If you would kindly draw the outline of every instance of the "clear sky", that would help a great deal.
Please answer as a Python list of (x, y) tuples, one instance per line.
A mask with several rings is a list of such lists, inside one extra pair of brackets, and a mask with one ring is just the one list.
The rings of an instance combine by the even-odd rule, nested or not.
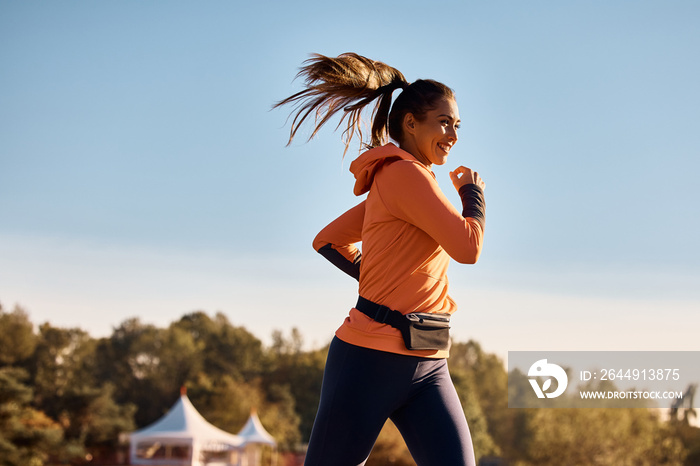
[(266, 342), (274, 329), (299, 328), (310, 346), (326, 344), (354, 302), (357, 285), (310, 249), (315, 232), (356, 202), (347, 165), (358, 153), (354, 145), (343, 160), (340, 134), (328, 128), (308, 144), (301, 139), (286, 149), (286, 111), (270, 110), (272, 104), (301, 88), (293, 76), (311, 52), (333, 55), (353, 51), (399, 68), (409, 80), (432, 77), (455, 88), (463, 124), (459, 141), (445, 167), (436, 168), (437, 179), (454, 204), (459, 202), (446, 173), (460, 164), (478, 170), (487, 183), (487, 227), (484, 253), (476, 266), (451, 264), (451, 293), (460, 306), (453, 328), (457, 340), (477, 339), (487, 351), (504, 355), (510, 350), (698, 350), (700, 315), (700, 161), (700, 3), (693, 1), (374, 1), (112, 1), (0, 1), (0, 301), (6, 310), (21, 304), (34, 322), (82, 328), (100, 337), (131, 316), (163, 327), (189, 311), (222, 312)]

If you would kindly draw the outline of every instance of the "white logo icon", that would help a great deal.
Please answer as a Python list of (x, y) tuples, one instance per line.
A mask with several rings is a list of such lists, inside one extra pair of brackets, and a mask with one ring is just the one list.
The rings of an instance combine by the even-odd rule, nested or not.
[[(568, 382), (568, 377), (565, 371), (559, 366), (555, 364), (547, 363), (547, 359), (543, 359), (535, 362), (530, 368), (528, 372), (529, 380), (538, 398), (552, 398), (560, 396), (566, 389)], [(552, 376), (557, 382), (557, 387), (555, 391), (551, 393), (547, 393), (552, 381)], [(537, 380), (532, 377), (550, 377), (544, 381), (541, 389)]]

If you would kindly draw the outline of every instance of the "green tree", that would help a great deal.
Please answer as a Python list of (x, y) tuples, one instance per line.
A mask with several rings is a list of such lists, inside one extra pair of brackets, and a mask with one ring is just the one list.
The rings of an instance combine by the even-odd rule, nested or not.
[[(143, 324), (137, 317), (125, 321), (115, 329), (110, 337), (102, 340), (97, 344), (95, 356), (97, 363), (96, 373), (99, 383), (111, 383), (114, 388), (114, 398), (117, 404), (122, 405), (133, 404), (136, 408), (134, 419), (137, 426), (141, 427), (153, 422), (162, 416), (170, 407), (171, 400), (176, 399), (179, 392), (179, 384), (183, 381), (173, 380), (166, 382), (160, 379), (162, 373), (160, 353), (162, 344), (169, 339), (163, 336), (164, 330), (149, 324)], [(169, 365), (177, 364), (176, 360), (168, 361)]]
[(224, 314), (217, 313), (213, 320), (203, 312), (199, 311), (185, 315), (171, 326), (186, 332), (197, 342), (202, 353), (203, 361), (202, 371), (211, 376), (222, 375), (228, 375), (238, 380), (250, 380), (260, 376), (264, 369), (264, 353), (261, 341), (245, 329), (232, 325)]
[(294, 410), (294, 400), (284, 387), (274, 386), (263, 387), (259, 381), (243, 382), (235, 380), (232, 376), (224, 376), (215, 380), (209, 378), (201, 373), (198, 381), (188, 392), (192, 402), (206, 419), (217, 427), (229, 432), (236, 433), (242, 428), (252, 412), (257, 412), (261, 422), (266, 429), (275, 439), (281, 449), (291, 449), (299, 443), (300, 439), (298, 426), (300, 421)]
[(670, 426), (676, 438), (680, 439), (683, 444), (684, 448), (687, 453), (685, 460), (684, 465), (689, 466), (693, 466), (700, 465), (700, 428), (690, 425), (682, 420), (671, 418)]
[(30, 321), (27, 313), (21, 307), (16, 306), (12, 312), (5, 312), (0, 303), (0, 365), (12, 365), (21, 363), (32, 355), (36, 346), (36, 337), (33, 330), (33, 325)]
[(318, 406), (324, 369), (328, 351), (328, 346), (323, 348), (309, 351), (303, 351), (303, 339), (300, 332), (296, 329), (292, 329), (290, 337), (286, 338), (279, 330), (273, 334), (273, 343), (269, 351), (270, 367), (264, 378), (264, 385), (271, 386), (286, 387), (294, 401), (294, 408), (299, 418), (299, 425), (302, 441), (308, 442)]
[(131, 401), (138, 407), (134, 417), (138, 427), (146, 426), (161, 417), (178, 397), (181, 385), (187, 386), (191, 394), (203, 397), (206, 390), (219, 390), (231, 380), (238, 382), (253, 383), (259, 378), (265, 364), (261, 341), (241, 327), (235, 327), (220, 313), (213, 320), (203, 312), (195, 312), (184, 316), (165, 329), (142, 324), (139, 319), (129, 319), (116, 328), (110, 338), (102, 340), (97, 348), (98, 360), (104, 369), (99, 376), (100, 380), (112, 382), (115, 387), (115, 398), (121, 405)]
[(41, 412), (31, 407), (31, 402), (33, 397), (32, 390), (22, 382), (29, 376), (22, 369), (5, 367), (0, 369), (0, 463), (4, 466), (42, 466), (51, 453), (58, 454), (62, 443), (63, 431), (61, 426)]
[(388, 420), (383, 427), (379, 435), (366, 464), (368, 466), (384, 466), (388, 465), (397, 466), (415, 466), (416, 464), (411, 455), (398, 429), (391, 420)]
[(525, 458), (520, 464), (525, 465), (551, 466), (564, 464), (572, 466), (682, 466), (685, 455), (682, 443), (674, 436), (666, 423), (660, 421), (654, 412), (640, 408), (615, 408), (573, 409), (533, 409), (531, 426), (532, 432), (531, 441), (527, 448)]
[(58, 399), (74, 387), (94, 384), (93, 374), (95, 341), (84, 331), (78, 328), (68, 329), (57, 328), (45, 323), (40, 326), (36, 349), (28, 366), (33, 379), (35, 392), (36, 402), (39, 406), (48, 408)]
[(507, 417), (507, 375), (501, 360), (494, 355), (485, 353), (479, 344), (473, 341), (465, 343), (454, 343), (450, 351), (450, 357), (448, 361), (451, 375), (467, 418), (472, 436), (476, 457), (500, 455), (501, 451), (499, 440), (503, 440), (505, 436), (503, 425)]
[(155, 387), (157, 392), (165, 394), (173, 391), (177, 392), (179, 388), (195, 378), (201, 371), (204, 365), (203, 354), (202, 350), (204, 345), (195, 339), (191, 334), (172, 323), (167, 329), (160, 330), (156, 335), (155, 348), (153, 361), (156, 363), (151, 366), (151, 371), (148, 376), (151, 380), (151, 384)]
[(95, 341), (85, 331), (78, 329), (63, 329), (52, 327), (49, 323), (41, 325), (35, 352), (30, 360), (35, 394), (34, 401), (35, 406), (57, 421), (64, 430), (64, 449), (69, 456), (83, 455), (87, 452), (92, 452), (94, 457), (101, 448), (116, 445), (118, 437), (121, 432), (133, 429), (133, 406), (127, 404), (123, 406), (117, 405), (113, 398), (113, 386), (109, 384), (99, 383), (96, 377)]
[(131, 403), (123, 406), (117, 405), (113, 398), (113, 387), (110, 383), (99, 387), (76, 387), (66, 392), (62, 399), (56, 401), (63, 409), (61, 417), (66, 439), (85, 449), (94, 459), (98, 459), (103, 451), (116, 447), (121, 433), (134, 430), (133, 414), (136, 409)]

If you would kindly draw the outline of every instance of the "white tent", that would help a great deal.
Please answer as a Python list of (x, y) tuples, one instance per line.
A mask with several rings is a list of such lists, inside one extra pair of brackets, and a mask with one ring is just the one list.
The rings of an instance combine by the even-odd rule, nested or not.
[[(242, 462), (242, 466), (255, 465), (261, 464), (261, 451), (258, 445), (268, 445), (276, 448), (276, 443), (273, 437), (265, 430), (260, 421), (255, 410), (252, 410), (249, 419), (241, 430), (238, 435), (244, 439), (245, 456)], [(277, 456), (272, 457), (276, 462)]]
[(244, 438), (244, 445), (251, 444), (263, 444), (273, 446), (277, 445), (274, 438), (264, 429), (255, 410), (252, 410), (249, 418), (247, 422), (238, 434), (238, 436)]
[(263, 428), (256, 414), (252, 411), (251, 416), (239, 435), (235, 435), (224, 431), (207, 422), (192, 405), (183, 388), (180, 398), (165, 416), (148, 426), (130, 434), (130, 461), (132, 465), (192, 466), (217, 465), (227, 465), (236, 466), (244, 464), (255, 464), (259, 459), (259, 449), (251, 449), (251, 445), (260, 444), (275, 445), (275, 441)]

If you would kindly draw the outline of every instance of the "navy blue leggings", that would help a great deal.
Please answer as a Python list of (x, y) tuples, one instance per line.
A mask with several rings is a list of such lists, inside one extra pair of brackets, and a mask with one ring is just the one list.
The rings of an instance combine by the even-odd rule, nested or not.
[(324, 374), (320, 403), (314, 424), (304, 466), (359, 466), (365, 463), (380, 431), (389, 417), (397, 426), (418, 466), (475, 466), (471, 437), (464, 413), (448, 372), (446, 360), (406, 356), (358, 347), (334, 338), (331, 344)]

